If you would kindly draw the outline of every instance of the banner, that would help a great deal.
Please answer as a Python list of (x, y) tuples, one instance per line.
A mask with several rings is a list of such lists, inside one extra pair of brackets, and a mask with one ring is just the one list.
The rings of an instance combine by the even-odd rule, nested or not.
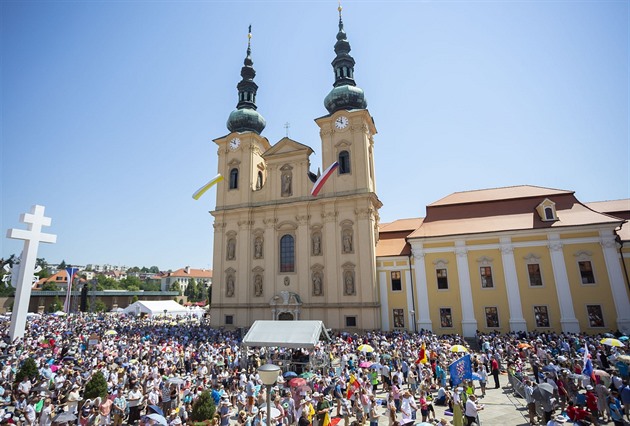
[(453, 386), (457, 385), (465, 380), (472, 380), (472, 368), (471, 359), (470, 355), (466, 355), (449, 365), (449, 371), (451, 378)]

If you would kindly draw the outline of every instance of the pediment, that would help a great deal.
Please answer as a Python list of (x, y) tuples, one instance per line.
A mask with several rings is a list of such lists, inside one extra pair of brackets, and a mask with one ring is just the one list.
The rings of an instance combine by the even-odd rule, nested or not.
[(311, 148), (287, 137), (280, 140), (263, 154), (263, 158), (267, 159), (272, 156), (302, 153), (309, 157), (313, 151)]

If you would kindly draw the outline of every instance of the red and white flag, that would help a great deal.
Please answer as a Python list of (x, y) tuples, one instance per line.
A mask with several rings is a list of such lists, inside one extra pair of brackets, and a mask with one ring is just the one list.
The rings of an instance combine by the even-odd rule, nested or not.
[(340, 164), (336, 161), (328, 167), (316, 181), (311, 192), (311, 196), (317, 196), (320, 191), (327, 180), (337, 168)]

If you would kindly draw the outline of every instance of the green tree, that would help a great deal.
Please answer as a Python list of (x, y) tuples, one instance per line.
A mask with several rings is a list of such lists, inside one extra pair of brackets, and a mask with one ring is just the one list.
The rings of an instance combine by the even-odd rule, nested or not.
[(137, 295), (134, 295), (132, 298), (132, 302), (130, 303), (134, 303), (138, 301), (139, 299)]
[(204, 302), (207, 300), (208, 296), (208, 287), (205, 283), (201, 283), (198, 287), (197, 300), (199, 302)]
[(98, 299), (95, 303), (94, 310), (96, 312), (104, 312), (108, 309), (107, 306), (102, 300)]
[(101, 371), (97, 371), (97, 372), (93, 374), (91, 378), (86, 384), (84, 394), (84, 399), (93, 399), (97, 397), (103, 398), (107, 397), (107, 383)]
[(127, 277), (121, 280), (120, 279), (119, 285), (120, 287), (129, 291), (137, 291), (141, 288), (142, 284), (142, 281), (138, 278), (134, 276), (127, 276)]
[(197, 301), (198, 291), (198, 286), (196, 281), (193, 277), (189, 281), (185, 291), (184, 290), (184, 295), (188, 297), (188, 301), (193, 302)]
[(181, 288), (179, 284), (180, 283), (176, 281), (171, 284), (170, 289), (172, 291), (176, 291), (180, 294), (178, 295), (182, 295)]
[(148, 281), (141, 284), (140, 289), (146, 291), (160, 291), (161, 289), (161, 284), (158, 282), (154, 282)]
[(66, 264), (65, 260), (61, 260), (63, 261), (59, 264), (58, 269), (61, 270), (65, 270), (69, 265)]
[(55, 282), (49, 281), (48, 281), (41, 286), (41, 290), (44, 291), (59, 291), (59, 287), (57, 286)]
[(23, 362), (15, 377), (15, 384), (20, 383), (24, 377), (28, 377), (34, 379), (38, 377), (39, 373), (36, 363), (34, 359), (28, 356)]
[(158, 267), (156, 266), (152, 266), (150, 267), (148, 272), (153, 273), (159, 273), (160, 271)]
[(50, 273), (49, 266), (45, 259), (46, 258), (37, 258), (36, 261), (36, 266), (40, 266), (41, 267), (41, 271), (37, 273), (40, 279), (44, 278), (48, 278), (51, 274)]
[(102, 274), (98, 274), (96, 278), (97, 278), (97, 290), (102, 290), (100, 291), (107, 289), (109, 290), (114, 289), (120, 289), (119, 282), (118, 282), (112, 278), (106, 276)]
[(212, 419), (214, 415), (216, 408), (210, 392), (206, 390), (200, 395), (194, 403), (192, 409), (190, 416), (192, 421), (200, 422)]
[(53, 313), (51, 312), (56, 312), (62, 310), (62, 305), (60, 300), (58, 296), (55, 296), (53, 303), (50, 304), (48, 308), (48, 312)]

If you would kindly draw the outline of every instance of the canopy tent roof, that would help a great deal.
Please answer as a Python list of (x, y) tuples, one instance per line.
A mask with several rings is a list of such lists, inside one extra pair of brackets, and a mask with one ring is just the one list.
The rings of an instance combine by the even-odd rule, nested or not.
[(166, 310), (166, 315), (174, 316), (179, 315), (185, 316), (191, 312), (187, 308), (172, 300), (164, 300), (160, 301), (150, 300), (138, 300), (124, 309), (124, 314), (134, 315), (138, 313), (150, 315), (164, 315)]
[(273, 347), (296, 348), (312, 348), (317, 344), (322, 336), (329, 341), (330, 337), (322, 321), (285, 321), (257, 320), (251, 327), (242, 342), (243, 346), (253, 347)]

